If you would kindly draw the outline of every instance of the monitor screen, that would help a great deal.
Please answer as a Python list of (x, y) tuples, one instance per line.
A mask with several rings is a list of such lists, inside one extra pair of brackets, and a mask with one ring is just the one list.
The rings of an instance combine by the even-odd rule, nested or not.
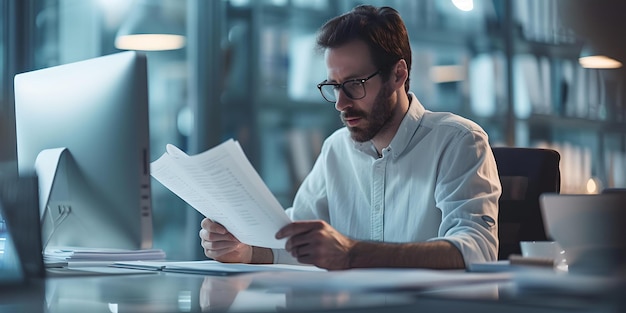
[(24, 279), (24, 275), (20, 260), (17, 254), (17, 251), (11, 233), (9, 233), (8, 224), (5, 218), (4, 209), (2, 204), (0, 201), (0, 286), (19, 283)]
[(45, 276), (43, 263), (38, 205), (38, 185), (35, 177), (24, 177), (20, 178), (3, 176), (0, 180), (0, 286), (13, 285), (17, 283), (22, 283), (31, 278), (40, 278)]
[(150, 191), (147, 62), (145, 54), (129, 51), (15, 75), (15, 105), (18, 167), (20, 175), (37, 175), (39, 179), (40, 210), (43, 247), (73, 247), (143, 249), (152, 247), (152, 215)]

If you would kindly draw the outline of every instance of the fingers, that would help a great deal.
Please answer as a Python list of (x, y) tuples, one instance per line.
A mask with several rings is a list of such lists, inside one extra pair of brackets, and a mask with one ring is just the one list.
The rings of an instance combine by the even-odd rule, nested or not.
[(289, 238), (285, 244), (285, 250), (287, 251), (301, 263), (312, 264), (322, 268), (331, 269), (342, 269), (350, 267), (350, 261), (349, 257), (351, 248), (355, 242), (337, 231), (331, 226), (323, 221), (299, 221), (287, 225), (277, 232), (276, 239)]
[(241, 243), (237, 242), (239, 241), (210, 241), (204, 240), (201, 242), (201, 246), (206, 250), (217, 251), (227, 251), (231, 250)]
[(201, 245), (206, 256), (215, 260), (223, 262), (237, 262), (248, 263), (251, 261), (252, 253), (252, 247), (242, 243), (222, 225), (207, 218), (204, 218), (201, 223), (201, 228), (199, 232), (199, 236), (201, 239)]
[(216, 259), (220, 256), (226, 254), (235, 249), (239, 241), (221, 225), (207, 218), (204, 218), (201, 223), (201, 228), (199, 232), (199, 236), (201, 239), (201, 245), (203, 248), (207, 257)]
[(209, 241), (234, 241), (239, 242), (230, 232), (226, 231), (225, 233), (213, 232), (206, 229), (201, 229), (199, 232), (199, 236), (202, 240)]
[(202, 229), (199, 234), (201, 239), (201, 245), (205, 252), (205, 256), (215, 259), (221, 255), (225, 254), (235, 249), (240, 242), (236, 240), (233, 236), (229, 234), (225, 235), (212, 233), (208, 232), (206, 229)]
[(212, 220), (208, 218), (204, 218), (201, 223), (201, 228), (204, 229), (208, 230), (210, 232), (222, 234), (224, 234), (228, 233), (228, 231), (225, 227), (218, 223), (213, 221)]
[(208, 218), (203, 218), (201, 222), (201, 228), (208, 228), (210, 223), (214, 223)]
[(299, 222), (294, 222), (284, 227), (276, 233), (276, 239), (289, 238), (285, 244), (285, 249), (300, 261), (305, 260), (310, 255), (314, 254), (315, 246), (319, 245), (319, 238), (321, 234), (320, 230), (324, 229), (326, 224), (322, 221), (297, 221)]
[(305, 233), (324, 228), (325, 224), (323, 221), (297, 221), (289, 224), (285, 226), (277, 232), (275, 236), (277, 239), (281, 239)]
[(201, 245), (203, 248), (206, 256), (215, 259), (220, 259), (220, 257), (229, 253), (237, 249), (237, 245), (232, 242), (218, 242), (202, 241)]
[(290, 251), (291, 255), (301, 261), (305, 258), (316, 254), (315, 247), (316, 246), (312, 243), (308, 242), (303, 242), (299, 244), (286, 243), (286, 248), (285, 248), (289, 253)]
[(215, 260), (226, 263), (252, 263), (252, 257), (253, 247), (242, 243), (236, 243), (231, 241), (223, 245), (217, 244), (214, 242), (210, 243), (207, 249), (204, 250), (206, 256)]
[(208, 241), (210, 242), (215, 241), (234, 241), (239, 242), (225, 227), (220, 224), (213, 221), (207, 218), (204, 218), (201, 223), (201, 229), (199, 232), (199, 237), (204, 241)]
[[(248, 248), (248, 246), (239, 242), (231, 235), (229, 235), (224, 237), (224, 240), (217, 240), (211, 236), (209, 236), (209, 240), (202, 239), (201, 244), (203, 249), (206, 256), (213, 259), (224, 262), (243, 262), (244, 260), (240, 259), (241, 253), (244, 250)], [(223, 236), (225, 235), (218, 235)]]

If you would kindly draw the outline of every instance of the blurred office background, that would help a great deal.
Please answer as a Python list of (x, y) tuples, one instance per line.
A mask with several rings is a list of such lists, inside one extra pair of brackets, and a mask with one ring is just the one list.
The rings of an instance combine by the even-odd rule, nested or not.
[[(341, 125), (336, 110), (319, 95), (316, 84), (326, 78), (323, 57), (314, 51), (315, 31), (325, 21), (361, 3), (392, 6), (399, 10), (406, 22), (413, 45), (413, 62), (411, 88), (427, 109), (454, 112), (476, 121), (486, 129), (493, 146), (550, 147), (561, 152), (562, 193), (596, 193), (607, 187), (626, 187), (626, 97), (624, 67), (612, 68), (582, 67), (579, 58), (597, 51), (617, 61), (626, 62), (624, 49), (607, 43), (622, 41), (626, 32), (622, 26), (625, 6), (618, 0), (587, 1), (583, 0), (406, 0), (384, 1), (321, 0), (0, 0), (0, 174), (16, 173), (15, 127), (13, 117), (13, 76), (18, 73), (86, 59), (130, 49), (146, 51), (149, 66), (151, 161), (162, 155), (167, 143), (174, 143), (191, 154), (201, 152), (231, 137), (239, 140), (252, 163), (284, 207), (288, 207), (299, 184), (311, 167), (323, 139)], [(170, 259), (198, 259), (203, 257), (198, 238), (200, 216), (158, 183), (153, 180), (154, 247), (164, 249)], [(173, 47), (123, 47), (121, 36), (133, 33), (135, 28), (174, 35)], [(601, 14), (604, 28), (594, 30), (593, 17), (587, 14)], [(604, 8), (601, 13), (595, 12), (590, 8)]]

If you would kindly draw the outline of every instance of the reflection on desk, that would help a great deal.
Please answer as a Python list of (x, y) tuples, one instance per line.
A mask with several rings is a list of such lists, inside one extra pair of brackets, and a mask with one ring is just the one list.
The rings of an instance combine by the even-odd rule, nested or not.
[[(0, 291), (0, 312), (96, 312), (111, 313), (134, 312), (375, 312), (493, 312), (595, 312), (617, 313), (625, 311), (624, 300), (616, 293), (625, 289), (624, 281), (607, 278), (559, 275), (555, 273), (537, 272), (533, 277), (515, 272), (510, 279), (478, 280), (461, 280), (453, 284), (435, 284), (428, 286), (422, 283), (433, 277), (447, 276), (446, 272), (419, 270), (397, 271), (417, 276), (422, 281), (408, 288), (406, 282), (394, 287), (388, 282), (383, 282), (384, 288), (373, 288), (374, 282), (365, 285), (347, 281), (343, 285), (331, 276), (348, 279), (353, 275), (364, 278), (370, 273), (373, 279), (388, 270), (363, 270), (328, 272), (266, 272), (224, 276), (211, 276), (151, 271), (146, 274), (126, 274), (108, 275), (83, 272), (79, 275), (69, 273), (74, 271), (68, 270), (68, 276), (57, 274), (46, 279), (39, 293), (28, 288), (6, 294)], [(285, 277), (295, 278), (294, 273), (301, 278), (310, 274), (311, 284), (307, 286), (305, 281), (287, 281)], [(593, 288), (580, 288), (573, 292), (571, 288), (561, 287), (573, 283), (582, 285), (593, 283)], [(474, 273), (449, 272), (455, 276)], [(311, 278), (319, 274), (317, 282)], [(558, 283), (548, 283), (558, 279)]]
[(229, 311), (244, 312), (282, 312), (307, 309), (328, 310), (350, 308), (381, 307), (387, 305), (406, 305), (411, 303), (412, 297), (404, 294), (349, 293), (320, 291), (315, 292), (286, 289), (280, 290), (272, 290), (251, 286), (254, 274), (245, 274), (233, 276), (207, 276), (160, 272), (153, 275), (97, 276), (88, 276), (50, 279), (46, 285), (46, 312), (75, 312), (79, 307), (81, 312), (221, 312)]

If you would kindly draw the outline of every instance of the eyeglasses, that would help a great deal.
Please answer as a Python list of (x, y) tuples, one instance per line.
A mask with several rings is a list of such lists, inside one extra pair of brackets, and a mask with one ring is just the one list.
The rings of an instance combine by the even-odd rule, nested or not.
[(320, 91), (324, 99), (332, 103), (336, 103), (338, 96), (339, 89), (341, 89), (348, 98), (355, 100), (361, 99), (366, 96), (366, 91), (364, 83), (381, 72), (378, 69), (376, 72), (363, 79), (356, 79), (348, 80), (342, 83), (328, 83), (326, 80), (316, 86)]

